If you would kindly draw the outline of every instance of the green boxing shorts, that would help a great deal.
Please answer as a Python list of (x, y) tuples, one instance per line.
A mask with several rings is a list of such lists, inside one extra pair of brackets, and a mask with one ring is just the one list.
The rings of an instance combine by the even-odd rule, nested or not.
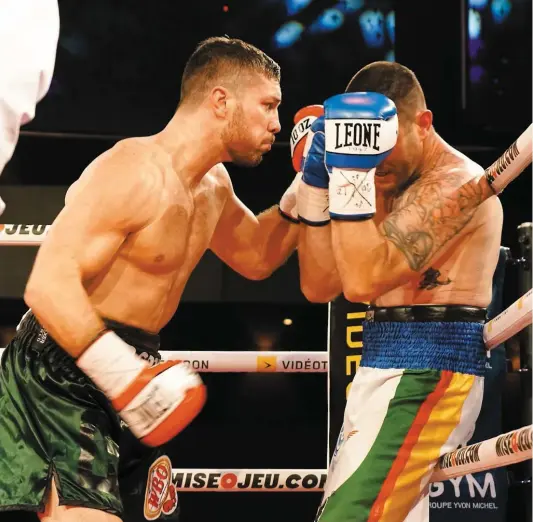
[[(128, 519), (144, 519), (143, 507), (151, 466), (163, 455), (162, 450), (142, 446), (129, 432), (105, 396), (76, 365), (74, 359), (56, 344), (30, 311), (24, 316), (13, 339), (3, 353), (0, 365), (0, 508), (2, 521), (10, 514), (18, 521), (24, 516), (20, 512), (43, 512), (53, 477), (55, 481), (61, 505), (84, 507), (100, 510)], [(135, 348), (138, 354), (152, 362), (160, 362), (159, 336), (106, 319), (106, 326)], [(175, 519), (178, 514), (177, 501), (167, 508), (168, 518)], [(167, 518), (159, 506), (151, 507), (157, 517)], [(37, 520), (36, 515), (29, 515), (23, 520)], [(131, 513), (132, 508), (139, 512)]]

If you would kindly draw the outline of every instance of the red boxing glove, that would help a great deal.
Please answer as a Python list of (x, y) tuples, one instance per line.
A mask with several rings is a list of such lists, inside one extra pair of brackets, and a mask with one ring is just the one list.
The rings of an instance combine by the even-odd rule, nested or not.
[(311, 126), (316, 119), (317, 118), (324, 115), (324, 107), (321, 105), (310, 105), (301, 109), (295, 114), (294, 119), (295, 126), (293, 128), (290, 138), (290, 144), (293, 169), (297, 172), (301, 172), (302, 162), (304, 156), (304, 150), (307, 136), (311, 130)]

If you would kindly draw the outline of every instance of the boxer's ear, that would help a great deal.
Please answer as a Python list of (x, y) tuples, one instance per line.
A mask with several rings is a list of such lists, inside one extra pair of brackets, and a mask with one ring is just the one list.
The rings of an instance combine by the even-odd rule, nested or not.
[(419, 135), (422, 140), (426, 139), (432, 127), (433, 121), (433, 115), (431, 111), (426, 109), (417, 113), (415, 120), (419, 130)]
[(215, 113), (218, 118), (224, 119), (227, 117), (230, 103), (230, 94), (226, 88), (221, 86), (215, 86), (211, 91), (209, 95), (209, 100), (211, 107)]

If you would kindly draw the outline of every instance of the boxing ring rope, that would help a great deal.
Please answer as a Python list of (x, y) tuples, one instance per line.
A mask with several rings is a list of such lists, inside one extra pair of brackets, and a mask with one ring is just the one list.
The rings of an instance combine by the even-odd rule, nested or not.
[[(177, 491), (308, 491), (321, 491), (326, 481), (327, 469), (216, 469), (172, 468), (172, 474)], [(329, 372), (329, 352), (199, 352), (161, 351), (170, 359), (187, 360), (191, 366), (201, 372)], [(431, 477), (431, 482), (441, 481), (476, 472), (517, 463), (532, 458), (532, 426), (529, 425), (484, 441), (455, 450), (441, 457)], [(494, 348), (532, 323), (532, 290), (530, 290), (504, 311), (485, 325), (483, 334), (487, 350)], [(493, 187), (504, 186), (522, 172), (531, 163), (532, 129), (531, 125), (520, 136), (484, 173), (493, 183)], [(39, 246), (50, 229), (51, 225), (11, 224), (0, 224), (0, 246)]]
[(0, 245), (5, 246), (38, 246), (42, 243), (48, 232), (51, 226), (52, 225), (14, 224), (0, 224)]
[[(329, 369), (329, 355), (327, 351), (162, 351), (165, 359), (182, 360), (190, 364), (192, 368), (201, 372), (239, 372), (302, 373), (327, 373)], [(510, 338), (532, 323), (533, 315), (533, 290), (532, 288), (505, 310), (485, 324), (483, 334), (486, 347), (489, 351)], [(0, 356), (4, 349), (0, 347)]]
[[(315, 492), (322, 491), (327, 475), (327, 469), (217, 469), (174, 468), (173, 472), (176, 491), (207, 491), (228, 492), (251, 491), (278, 492), (282, 491), (297, 492)], [(478, 443), (460, 448), (442, 456), (429, 482), (437, 482), (451, 479), (468, 474), (479, 472), (520, 462), (532, 458), (532, 448), (533, 426), (526, 426)]]
[[(173, 468), (172, 472), (177, 491), (220, 491), (224, 492), (263, 491), (313, 492), (322, 491), (327, 475), (327, 469), (215, 469)], [(162, 351), (163, 358), (183, 360), (200, 372), (254, 372), (277, 373), (327, 373), (329, 369), (329, 352), (323, 352), (209, 351)], [(532, 458), (532, 426), (530, 425), (469, 446), (463, 447), (442, 456), (430, 480), (434, 482), (447, 480), (464, 475), (521, 462)], [(532, 323), (533, 290), (529, 290), (509, 307), (485, 325), (483, 335), (488, 352)], [(46, 225), (0, 224), (0, 245), (39, 246), (51, 226)], [(1, 347), (0, 354), (5, 350)]]
[[(313, 492), (322, 491), (327, 475), (327, 469), (213, 469), (173, 468), (172, 472), (177, 491), (220, 491), (224, 492), (263, 491)], [(162, 351), (163, 358), (187, 361), (196, 370), (203, 372), (327, 373), (329, 369), (329, 352), (319, 352), (205, 351)], [(464, 475), (521, 462), (532, 458), (532, 443), (533, 427), (529, 425), (485, 441), (458, 449), (442, 456), (430, 480), (434, 482), (452, 479)], [(529, 291), (484, 326), (484, 338), (489, 354), (491, 349), (510, 338), (532, 322), (533, 290)]]
[[(215, 372), (233, 373), (242, 372), (251, 373), (255, 372), (274, 373), (327, 373), (329, 369), (329, 355), (327, 351), (161, 351), (165, 359), (186, 361), (192, 368), (202, 373)], [(527, 292), (504, 311), (487, 323), (484, 328), (484, 338), (487, 349), (490, 350), (513, 336), (533, 322), (533, 289)], [(4, 349), (0, 347), (0, 356)]]

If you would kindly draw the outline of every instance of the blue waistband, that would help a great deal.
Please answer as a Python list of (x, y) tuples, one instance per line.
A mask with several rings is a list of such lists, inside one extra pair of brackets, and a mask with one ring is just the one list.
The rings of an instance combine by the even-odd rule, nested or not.
[(361, 366), (388, 369), (422, 369), (443, 370), (480, 376), (485, 375), (486, 350), (483, 338), (483, 324), (471, 322), (379, 322), (363, 321), (363, 351)]

